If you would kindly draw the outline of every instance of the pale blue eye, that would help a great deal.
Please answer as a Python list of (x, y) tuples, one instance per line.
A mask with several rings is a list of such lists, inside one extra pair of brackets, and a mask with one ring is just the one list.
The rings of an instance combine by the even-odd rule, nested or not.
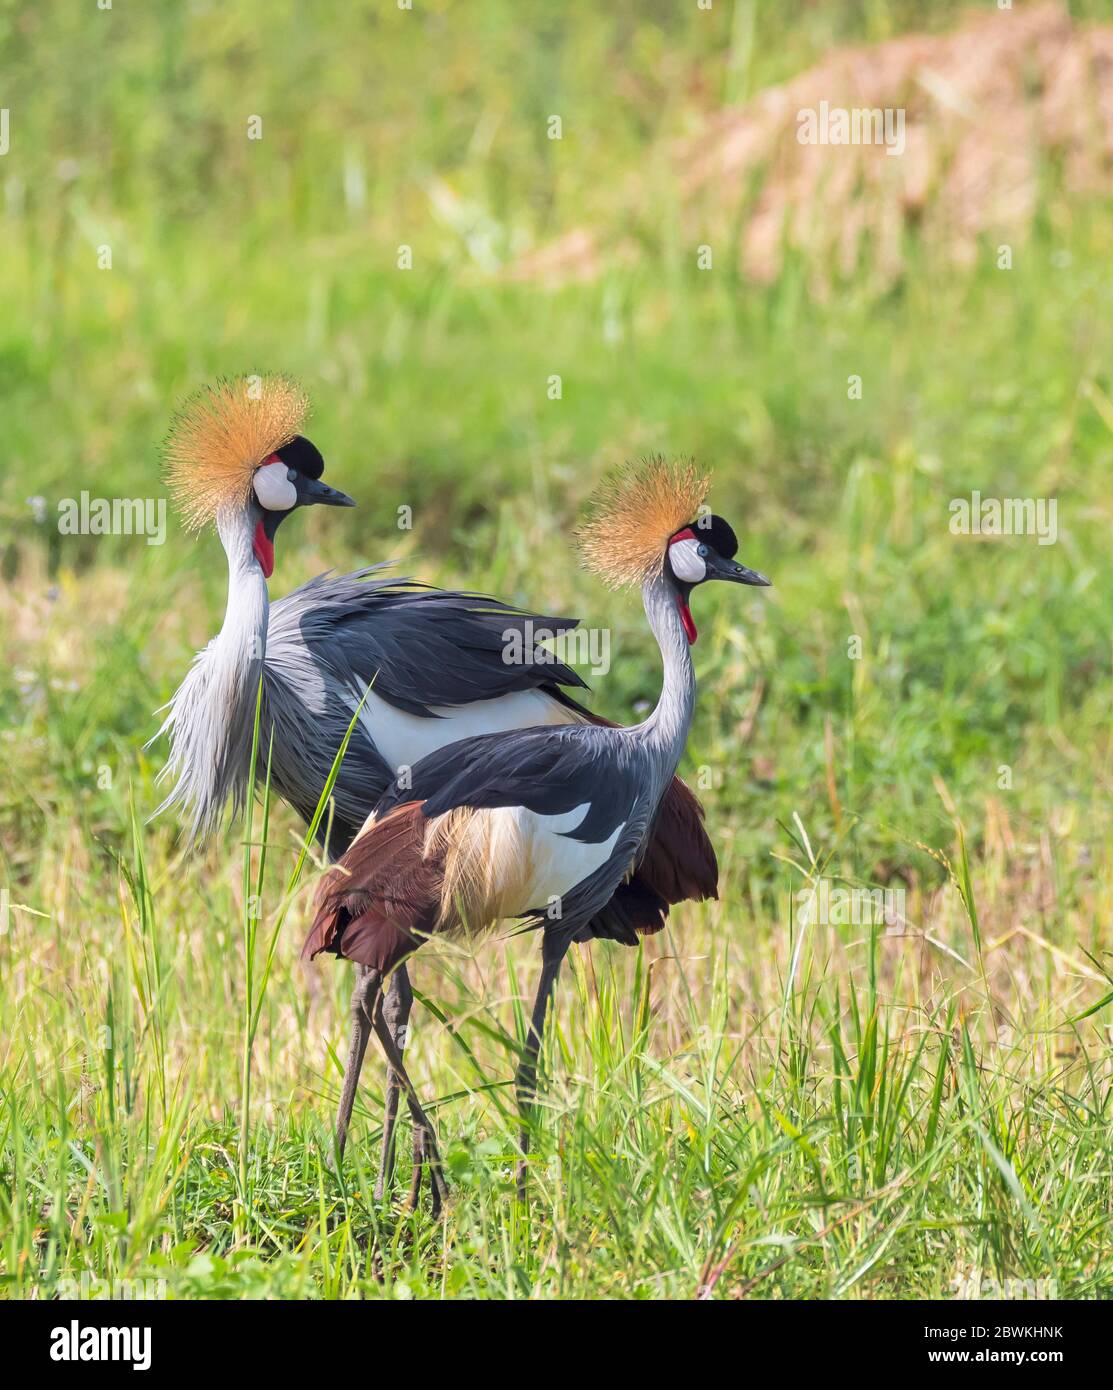
[(709, 553), (709, 547), (705, 544), (701, 543), (697, 549), (697, 554), (701, 557), (706, 557)]

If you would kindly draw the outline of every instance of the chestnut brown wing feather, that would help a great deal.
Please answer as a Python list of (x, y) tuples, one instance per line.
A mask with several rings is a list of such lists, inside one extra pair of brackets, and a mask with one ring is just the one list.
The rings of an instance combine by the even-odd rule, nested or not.
[(354, 841), (338, 867), (328, 872), (318, 892), (316, 916), (301, 954), (306, 960), (326, 951), (385, 972), (419, 947), (424, 939), (436, 930), (443, 870), (442, 856), (423, 857), (428, 822), (416, 800), (395, 808)]
[(650, 888), (671, 904), (689, 900), (717, 899), (718, 866), (714, 848), (704, 827), (704, 810), (698, 799), (679, 777), (674, 777), (660, 804), (637, 875)]

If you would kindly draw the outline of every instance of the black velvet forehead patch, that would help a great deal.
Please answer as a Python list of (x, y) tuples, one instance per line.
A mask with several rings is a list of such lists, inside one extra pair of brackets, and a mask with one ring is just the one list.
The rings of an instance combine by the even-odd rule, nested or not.
[(716, 515), (705, 515), (691, 523), (689, 528), (700, 541), (708, 544), (724, 558), (732, 558), (738, 550), (738, 540), (733, 528), (722, 518)]
[(310, 479), (319, 479), (325, 470), (323, 456), (313, 443), (303, 436), (298, 435), (276, 452), (287, 466), (295, 469)]

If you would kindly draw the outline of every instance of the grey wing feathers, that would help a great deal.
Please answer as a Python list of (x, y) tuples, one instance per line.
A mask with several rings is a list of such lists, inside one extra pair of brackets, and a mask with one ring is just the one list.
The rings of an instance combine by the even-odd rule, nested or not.
[[(407, 786), (392, 786), (376, 808), (380, 817), (405, 802), (420, 801), (422, 814), (430, 819), (459, 807), (486, 808), (521, 805), (542, 816), (558, 816), (585, 804), (589, 809), (575, 829), (562, 832), (570, 839), (599, 844), (621, 831), (607, 859), (564, 897), (558, 923), (540, 915), (527, 919), (530, 924), (575, 935), (607, 905), (643, 850), (654, 808), (640, 791), (641, 773), (632, 760), (633, 746), (610, 729), (592, 725), (532, 729), (468, 738), (425, 757), (411, 770)], [(610, 933), (625, 941), (626, 934)]]
[(429, 754), (413, 767), (404, 786), (392, 785), (376, 808), (380, 816), (405, 801), (421, 800), (425, 816), (432, 818), (459, 807), (486, 808), (521, 805), (540, 815), (560, 815), (587, 803), (590, 808), (584, 820), (568, 837), (587, 842), (605, 841), (626, 818), (636, 797), (638, 779), (634, 768), (621, 755), (624, 750), (611, 730), (591, 726), (575, 725), (529, 729), (469, 738)]
[(466, 704), (538, 687), (585, 686), (583, 679), (534, 640), (538, 633), (558, 634), (576, 628), (578, 619), (540, 617), (479, 594), (438, 590), (408, 579), (377, 575), (384, 565), (375, 565), (341, 576), (326, 574), (315, 578), (272, 606), (268, 650), (276, 635), (295, 633), (359, 695), (373, 682), (374, 693), (400, 709), (420, 716), (435, 717), (434, 707)]

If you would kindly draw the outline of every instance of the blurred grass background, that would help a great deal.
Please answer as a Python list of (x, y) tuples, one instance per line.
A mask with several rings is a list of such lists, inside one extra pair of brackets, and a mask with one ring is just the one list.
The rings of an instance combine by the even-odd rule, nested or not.
[[(1048, 160), (1036, 216), (1001, 272), (992, 235), (961, 270), (927, 238), (907, 237), (903, 274), (884, 294), (852, 275), (816, 295), (810, 267), (790, 254), (773, 283), (747, 281), (724, 246), (708, 273), (676, 211), (674, 144), (724, 104), (743, 102), (817, 63), (833, 45), (951, 27), (966, 10), (950, 3), (623, 3), (558, 12), (541, 3), (215, 3), (36, 7), (0, 0), (0, 105), (10, 109), (10, 149), (0, 160), (0, 576), (0, 879), (9, 896), (0, 944), (3, 1087), (3, 1276), (15, 1295), (46, 1297), (67, 1277), (167, 1277), (173, 1293), (688, 1295), (725, 1259), (715, 1292), (739, 1292), (787, 1249), (758, 1294), (907, 1296), (947, 1292), (958, 1270), (1057, 1280), (1062, 1293), (1094, 1293), (1109, 1252), (1109, 1010), (1065, 1024), (1107, 994), (1110, 939), (1110, 464), (1113, 460), (1108, 196), (1071, 190)], [(54, 522), (63, 496), (158, 496), (158, 444), (179, 399), (217, 372), (288, 370), (313, 392), (312, 436), (358, 511), (304, 516), (281, 532), (275, 594), (322, 570), (398, 556), (406, 571), (612, 627), (614, 668), (596, 683), (595, 707), (628, 721), (658, 689), (658, 659), (635, 602), (604, 593), (576, 569), (569, 534), (580, 504), (606, 465), (652, 451), (694, 454), (715, 473), (714, 506), (737, 522), (744, 560), (774, 577), (769, 600), (701, 595), (700, 704), (685, 773), (700, 783), (724, 873), (723, 903), (675, 913), (673, 938), (635, 954), (599, 947), (566, 973), (533, 1228), (509, 1202), (512, 1116), (485, 1091), (510, 1075), (516, 995), (531, 990), (535, 953), (522, 943), (418, 965), (418, 984), (454, 1026), (422, 1010), (414, 1035), (415, 1078), (436, 1109), (457, 1190), (446, 1233), (371, 1210), (365, 1180), (339, 1187), (324, 1168), (348, 976), (296, 967), (305, 901), (291, 914), (261, 1019), (251, 1193), (235, 1192), (239, 943), (238, 837), (187, 858), (167, 823), (132, 829), (156, 805), (155, 713), (221, 619), (225, 568), (216, 538), (60, 537)], [(905, 888), (912, 931), (879, 939), (850, 926), (799, 931), (793, 896), (821, 871), (843, 881)], [(1057, 498), (1059, 543), (951, 536), (947, 503), (970, 494)], [(582, 224), (637, 249), (584, 281), (552, 287), (507, 276), (513, 261)], [(368, 1162), (377, 1126), (373, 1064), (353, 1161)], [(271, 829), (282, 859), (298, 833), (285, 811)], [(1071, 4), (1079, 22), (1113, 21), (1113, 5)], [(660, 217), (630, 213), (631, 180)]]

